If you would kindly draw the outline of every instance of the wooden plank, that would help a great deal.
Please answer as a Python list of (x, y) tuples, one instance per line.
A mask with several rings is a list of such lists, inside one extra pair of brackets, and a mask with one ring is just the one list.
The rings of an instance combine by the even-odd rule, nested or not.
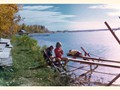
[(103, 66), (116, 68), (120, 68), (120, 65), (115, 65), (102, 63), (97, 62), (93, 62), (82, 60), (76, 59), (68, 58), (69, 61), (78, 62), (86, 64), (90, 64), (95, 65)]
[(0, 44), (7, 44), (7, 42), (0, 41)]
[(3, 42), (10, 43), (10, 39), (1, 38), (0, 41), (1, 42)]
[(10, 52), (11, 50), (11, 48), (4, 48), (3, 52)]
[(11, 55), (9, 58), (4, 58), (0, 59), (0, 66), (12, 66), (13, 63)]
[(90, 59), (95, 60), (108, 62), (119, 63), (120, 63), (120, 61), (116, 60), (118, 61), (114, 60), (108, 60), (99, 58), (95, 58), (83, 56), (79, 57), (85, 59)]
[(3, 51), (6, 45), (7, 44), (0, 44), (0, 51)]
[(106, 21), (105, 23), (104, 21), (105, 24), (108, 28), (112, 34), (119, 44), (120, 44), (120, 41), (116, 35)]
[(87, 54), (90, 58), (89, 52), (88, 54), (85, 49), (82, 47), (81, 48), (84, 52), (86, 57)]
[(8, 46), (6, 47), (12, 48), (13, 46), (11, 44), (10, 39), (6, 39), (2, 38), (0, 40), (0, 44), (6, 44)]
[(10, 52), (0, 52), (0, 59), (5, 58), (9, 58), (10, 56)]
[(107, 86), (113, 85), (111, 84), (116, 81), (120, 76), (120, 74), (119, 74), (111, 81), (110, 82)]

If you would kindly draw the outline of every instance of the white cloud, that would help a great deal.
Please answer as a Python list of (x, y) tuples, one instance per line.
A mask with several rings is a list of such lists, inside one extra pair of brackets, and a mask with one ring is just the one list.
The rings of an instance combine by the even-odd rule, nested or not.
[[(75, 29), (82, 30), (88, 30), (86, 29), (90, 30), (91, 28), (91, 30), (96, 29), (108, 29), (104, 22), (106, 21), (100, 20), (98, 21), (91, 21), (77, 22), (71, 23), (71, 25), (69, 25), (70, 30), (75, 30), (73, 29), (77, 30)], [(117, 20), (111, 19), (109, 20), (107, 19), (108, 24), (112, 27), (110, 28), (118, 28), (119, 24), (120, 26), (120, 21), (116, 19)]]
[(108, 5), (103, 5), (91, 6), (88, 8), (97, 9), (111, 9), (116, 10), (120, 10), (120, 5), (110, 5), (106, 4)]
[(48, 9), (46, 8), (51, 8), (52, 7), (53, 9), (53, 6), (47, 7), (46, 5), (45, 7), (43, 6), (41, 10), (43, 11), (35, 11), (37, 10), (33, 11), (33, 9), (37, 8), (36, 9), (39, 7), (40, 9), (40, 6), (35, 6), (37, 7), (33, 6), (29, 6), (28, 8), (28, 6), (24, 7), (29, 9), (27, 10), (28, 9), (24, 9), (18, 13), (20, 14), (20, 15), (25, 18), (24, 21), (24, 23), (31, 24), (42, 24), (40, 23), (47, 25), (45, 24), (58, 23), (69, 23), (69, 21), (70, 23), (69, 18), (72, 18), (76, 16), (74, 15), (67, 15), (60, 12), (54, 11), (45, 10), (45, 8)]
[(44, 6), (41, 5), (37, 6), (24, 6), (23, 9), (26, 10), (44, 10), (54, 8), (54, 6)]
[(70, 28), (83, 30), (92, 29), (99, 29), (106, 28), (105, 24), (103, 23), (105, 22), (100, 21), (102, 22), (98, 21), (100, 22), (94, 21), (88, 21), (84, 22), (78, 22), (72, 23), (72, 26), (71, 24)]
[(115, 11), (109, 12), (106, 11), (106, 14), (110, 16), (120, 16), (120, 5), (115, 4), (111, 5), (110, 5), (106, 4), (108, 5), (103, 5), (91, 6), (88, 8), (95, 9), (102, 9), (113, 10)]
[(107, 14), (110, 16), (120, 16), (120, 11), (116, 11), (118, 12), (108, 12)]

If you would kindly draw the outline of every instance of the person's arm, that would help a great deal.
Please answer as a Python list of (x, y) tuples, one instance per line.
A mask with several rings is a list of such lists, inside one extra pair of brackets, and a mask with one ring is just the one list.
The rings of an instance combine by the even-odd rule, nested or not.
[(61, 54), (64, 54), (63, 51), (64, 50), (61, 50)]
[(62, 49), (60, 47), (60, 53), (63, 55), (64, 54)]

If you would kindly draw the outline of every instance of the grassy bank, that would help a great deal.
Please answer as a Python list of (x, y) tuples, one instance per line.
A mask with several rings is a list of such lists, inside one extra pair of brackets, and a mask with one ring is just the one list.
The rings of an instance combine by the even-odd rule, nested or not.
[(45, 61), (42, 55), (42, 51), (44, 48), (45, 47), (40, 47), (37, 42), (37, 41), (33, 39), (26, 35), (25, 35), (17, 37), (15, 35), (11, 40), (13, 47), (11, 52), (12, 54), (13, 62), (13, 66), (11, 67), (1, 67), (0, 74), (0, 85), (3, 86), (64, 86), (69, 85), (69, 79), (66, 77), (62, 77), (56, 72), (54, 72), (54, 70), (47, 66)]

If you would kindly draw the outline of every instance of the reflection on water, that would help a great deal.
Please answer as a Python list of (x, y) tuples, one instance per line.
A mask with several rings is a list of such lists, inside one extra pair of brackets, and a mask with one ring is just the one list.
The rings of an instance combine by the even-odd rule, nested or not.
[[(81, 51), (80, 47), (82, 46), (87, 51), (93, 56), (91, 57), (98, 57), (96, 56), (102, 57), (106, 59), (112, 59), (120, 61), (120, 45), (118, 43), (109, 31), (104, 31), (102, 32), (79, 32), (75, 33), (77, 32), (71, 33), (59, 33), (51, 34), (48, 36), (37, 36), (39, 35), (35, 36), (34, 34), (33, 38), (35, 38), (38, 42), (40, 46), (46, 45), (48, 46), (53, 45), (54, 47), (57, 41), (58, 41), (62, 42), (62, 47), (64, 51), (64, 56), (66, 56), (66, 53), (71, 49), (76, 49)], [(104, 70), (105, 72), (112, 73), (110, 72), (115, 73), (119, 73), (120, 71), (119, 69), (110, 68), (104, 67), (98, 67), (97, 70)], [(96, 77), (102, 76), (102, 78), (108, 82), (109, 81), (116, 76), (111, 76), (107, 75), (107, 76), (100, 74), (96, 74), (96, 73), (91, 77), (95, 77), (92, 79), (98, 78)], [(116, 35), (120, 38), (120, 31), (115, 31)], [(78, 73), (81, 71), (75, 71)], [(120, 82), (120, 80), (117, 80), (117, 82)]]

